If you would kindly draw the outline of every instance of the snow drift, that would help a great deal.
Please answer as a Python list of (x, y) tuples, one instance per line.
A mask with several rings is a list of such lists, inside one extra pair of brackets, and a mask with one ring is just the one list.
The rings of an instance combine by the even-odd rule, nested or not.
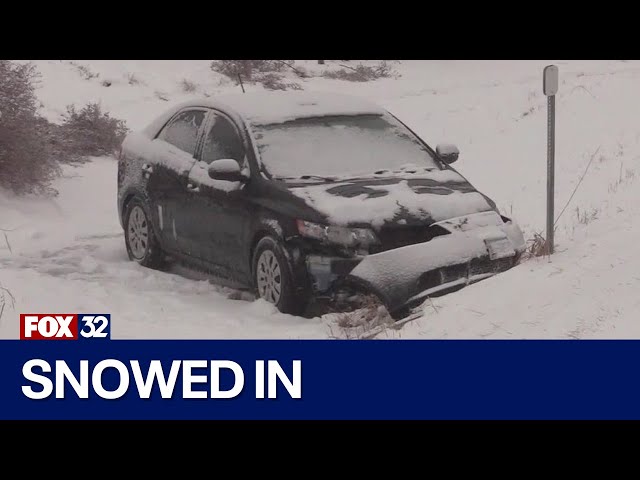
[[(390, 110), (432, 145), (454, 142), (462, 152), (456, 167), (474, 186), (494, 199), (502, 214), (516, 219), (525, 230), (525, 239), (545, 230), (546, 101), (541, 91), (541, 68), (550, 63), (559, 65), (561, 84), (557, 97), (556, 196), (557, 214), (568, 204), (556, 224), (557, 253), (550, 258), (528, 259), (515, 268), (452, 294), (425, 302), (422, 317), (398, 330), (385, 330), (377, 338), (640, 338), (637, 313), (640, 308), (640, 258), (636, 253), (640, 226), (640, 208), (637, 195), (640, 172), (640, 112), (632, 106), (639, 93), (640, 61), (410, 61), (397, 65), (402, 77), (358, 84), (322, 78), (300, 80), (306, 90), (335, 91), (362, 96)], [(113, 314), (112, 338), (321, 338), (359, 335), (343, 328), (337, 315), (306, 319), (279, 314), (273, 307), (246, 294), (218, 287), (205, 276), (176, 267), (170, 272), (150, 271), (128, 262), (115, 207), (116, 161), (104, 158), (79, 167), (67, 167), (56, 185), (61, 195), (54, 199), (17, 199), (0, 191), (0, 305), (4, 305), (0, 326), (1, 338), (18, 337), (18, 314), (39, 311), (102, 311)], [(113, 82), (108, 89), (95, 79), (85, 80), (69, 62), (37, 61), (43, 76), (38, 94), (51, 121), (58, 121), (67, 104), (95, 101), (134, 129), (142, 129), (168, 106), (163, 97), (178, 103), (191, 97), (178, 84), (186, 76), (198, 86), (198, 94), (218, 95), (237, 91), (238, 87), (212, 74), (206, 61), (80, 61)], [(331, 205), (333, 215), (341, 216), (340, 206)], [(136, 84), (126, 80), (135, 74)]]

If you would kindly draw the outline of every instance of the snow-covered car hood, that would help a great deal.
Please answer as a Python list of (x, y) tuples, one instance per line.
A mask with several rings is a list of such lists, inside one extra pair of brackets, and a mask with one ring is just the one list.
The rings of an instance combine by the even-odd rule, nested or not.
[(288, 187), (291, 193), (305, 201), (308, 205), (327, 217), (329, 222), (338, 225), (355, 225), (362, 224), (371, 225), (376, 228), (391, 224), (406, 225), (432, 223), (456, 217), (493, 210), (495, 206), (489, 199), (477, 191), (472, 185), (456, 172), (451, 170), (427, 171), (420, 174), (408, 175), (377, 175), (367, 178), (353, 178), (313, 184), (309, 183), (290, 181)]

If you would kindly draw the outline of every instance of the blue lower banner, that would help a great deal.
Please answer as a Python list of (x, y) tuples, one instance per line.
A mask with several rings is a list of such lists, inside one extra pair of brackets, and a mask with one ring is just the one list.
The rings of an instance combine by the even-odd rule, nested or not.
[(0, 419), (371, 419), (640, 419), (640, 385), (636, 369), (640, 362), (640, 341), (439, 341), (335, 341), (286, 341), (196, 340), (172, 341), (110, 340), (105, 342), (0, 340)]

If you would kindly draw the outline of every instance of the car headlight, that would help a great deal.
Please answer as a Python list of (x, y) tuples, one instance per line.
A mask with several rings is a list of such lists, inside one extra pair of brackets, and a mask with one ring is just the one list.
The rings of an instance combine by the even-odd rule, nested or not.
[(297, 220), (297, 226), (299, 234), (305, 237), (319, 240), (328, 243), (340, 245), (348, 247), (367, 246), (378, 243), (378, 239), (372, 230), (365, 228), (351, 228), (339, 226), (318, 224), (302, 220)]

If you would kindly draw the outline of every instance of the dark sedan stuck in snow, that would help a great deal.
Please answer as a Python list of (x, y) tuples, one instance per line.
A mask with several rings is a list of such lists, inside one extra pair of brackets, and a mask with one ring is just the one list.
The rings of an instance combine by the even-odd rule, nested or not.
[(521, 230), (511, 219), (501, 216), (494, 202), (476, 189), (450, 165), (458, 158), (458, 149), (450, 144), (432, 148), (390, 112), (358, 98), (328, 93), (286, 92), (258, 92), (189, 101), (168, 110), (141, 132), (129, 134), (123, 144), (118, 171), (118, 208), (129, 258), (145, 266), (158, 267), (168, 255), (212, 272), (225, 285), (251, 289), (286, 313), (301, 314), (311, 299), (323, 299), (346, 305), (360, 293), (375, 294), (395, 317), (428, 297), (448, 292), (513, 267), (525, 246)]

